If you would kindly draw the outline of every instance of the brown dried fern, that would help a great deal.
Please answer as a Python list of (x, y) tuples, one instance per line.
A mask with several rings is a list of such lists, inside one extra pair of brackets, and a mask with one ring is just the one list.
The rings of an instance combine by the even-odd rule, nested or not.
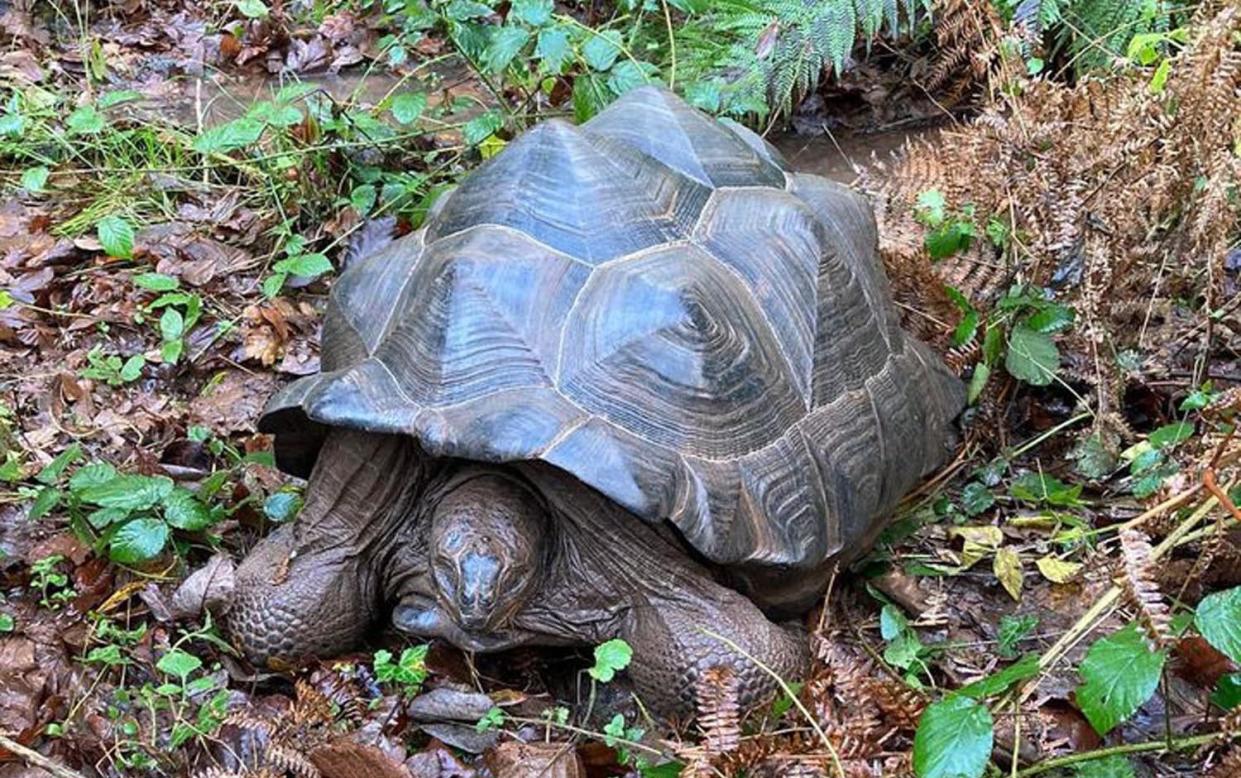
[(1135, 528), (1125, 528), (1120, 534), (1122, 551), (1123, 585), (1131, 603), (1138, 611), (1140, 625), (1152, 650), (1168, 646), (1171, 641), (1171, 617), (1170, 610), (1164, 601), (1156, 579), (1157, 573), (1152, 556), (1152, 548), (1146, 534)]
[(697, 703), (698, 723), (704, 734), (704, 745), (709, 758), (735, 751), (741, 739), (739, 692), (739, 682), (731, 666), (719, 665), (707, 669), (699, 679), (697, 686)]

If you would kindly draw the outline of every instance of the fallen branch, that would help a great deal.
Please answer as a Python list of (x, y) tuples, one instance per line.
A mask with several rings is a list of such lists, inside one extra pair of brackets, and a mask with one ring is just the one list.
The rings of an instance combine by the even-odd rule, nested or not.
[(20, 757), (29, 764), (51, 773), (56, 778), (86, 778), (82, 774), (63, 765), (27, 747), (20, 744), (4, 735), (0, 734), (0, 747)]

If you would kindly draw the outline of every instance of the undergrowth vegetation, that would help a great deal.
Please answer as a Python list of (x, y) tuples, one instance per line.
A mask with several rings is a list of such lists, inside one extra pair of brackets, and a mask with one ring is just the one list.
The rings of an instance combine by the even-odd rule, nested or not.
[[(723, 775), (1109, 778), (1168, 774), (1241, 775), (1241, 566), (1236, 429), (1241, 342), (1241, 11), (1232, 3), (1153, 0), (622, 0), (614, 2), (387, 0), (380, 2), (46, 5), (14, 0), (0, 18), (0, 186), (0, 336), (5, 348), (0, 399), (0, 662), (14, 680), (0, 715), (0, 757), (87, 775), (277, 776), (547, 774)], [(928, 95), (952, 125), (861, 176), (876, 205), (883, 257), (907, 327), (939, 346), (970, 388), (960, 457), (908, 501), (865, 565), (841, 575), (806, 625), (817, 661), (807, 679), (778, 679), (783, 694), (757, 711), (740, 710), (737, 678), (717, 667), (699, 677), (697, 722), (670, 737), (638, 707), (620, 705), (631, 648), (613, 640), (578, 661), (472, 657), (394, 643), (287, 675), (244, 668), (209, 614), (233, 584), (220, 559), (298, 515), (301, 490), (275, 473), (268, 440), (252, 432), (262, 401), (288, 378), (315, 372), (322, 303), (336, 271), (394, 236), (417, 228), (443, 191), (533, 123), (553, 115), (585, 121), (623, 92), (650, 81), (669, 84), (702, 109), (772, 130), (817, 96), (875, 73)], [(214, 72), (275, 74), (247, 97)]]

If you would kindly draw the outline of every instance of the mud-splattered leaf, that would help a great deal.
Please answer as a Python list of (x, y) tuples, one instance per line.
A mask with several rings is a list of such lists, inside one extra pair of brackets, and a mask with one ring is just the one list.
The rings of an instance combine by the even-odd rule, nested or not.
[(1079, 670), (1084, 682), (1076, 690), (1077, 705), (1099, 735), (1105, 735), (1135, 712), (1152, 696), (1159, 682), (1166, 656), (1164, 652), (1152, 652), (1135, 624), (1130, 625), (1095, 642), (1087, 652)]
[(1021, 597), (1023, 578), (1022, 563), (1019, 555), (1014, 549), (1007, 547), (1002, 547), (996, 550), (993, 562), (993, 571), (1008, 594), (1016, 601), (1020, 601)]
[(603, 683), (610, 682), (614, 677), (616, 672), (627, 667), (632, 659), (632, 649), (627, 642), (621, 639), (613, 639), (599, 645), (594, 651), (595, 665), (588, 671), (592, 678)]
[(122, 564), (132, 564), (147, 561), (159, 555), (167, 543), (169, 533), (168, 526), (161, 520), (150, 518), (139, 518), (122, 525), (109, 540), (110, 555), (113, 560)]
[(1070, 562), (1062, 560), (1053, 555), (1049, 554), (1037, 560), (1036, 565), (1041, 575), (1051, 582), (1061, 584), (1066, 583), (1076, 577), (1082, 567), (1081, 563)]
[(920, 778), (976, 778), (984, 773), (992, 749), (993, 733), (993, 719), (986, 707), (965, 696), (954, 695), (927, 707), (920, 718), (915, 736), (913, 751), (914, 772)]
[(1196, 625), (1200, 633), (1214, 648), (1227, 656), (1235, 662), (1241, 663), (1241, 586), (1224, 591), (1214, 593), (1204, 598), (1198, 606), (1195, 618)]

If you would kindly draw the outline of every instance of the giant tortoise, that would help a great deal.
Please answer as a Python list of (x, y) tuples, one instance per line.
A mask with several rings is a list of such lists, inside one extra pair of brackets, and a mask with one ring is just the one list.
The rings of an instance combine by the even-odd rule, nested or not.
[(823, 592), (832, 567), (864, 553), (899, 497), (944, 459), (965, 392), (933, 352), (902, 332), (877, 255), (875, 223), (865, 200), (845, 187), (790, 170), (771, 146), (741, 125), (715, 121), (661, 88), (635, 89), (581, 127), (551, 119), (522, 134), (439, 201), (421, 229), (356, 262), (333, 287), (323, 329), (322, 372), (289, 385), (271, 400), (259, 428), (273, 434), (279, 466), (309, 480), (304, 513), (257, 545), (238, 570), (238, 590), (225, 624), (249, 658), (264, 664), (347, 650), (387, 613), (404, 632), (483, 652), (523, 645), (590, 645), (620, 636), (633, 647), (632, 681), (653, 709), (670, 713), (691, 709), (698, 675), (716, 664), (733, 668), (745, 703), (771, 690), (773, 682), (757, 663), (790, 679), (805, 671), (807, 640), (779, 621), (805, 612)]

